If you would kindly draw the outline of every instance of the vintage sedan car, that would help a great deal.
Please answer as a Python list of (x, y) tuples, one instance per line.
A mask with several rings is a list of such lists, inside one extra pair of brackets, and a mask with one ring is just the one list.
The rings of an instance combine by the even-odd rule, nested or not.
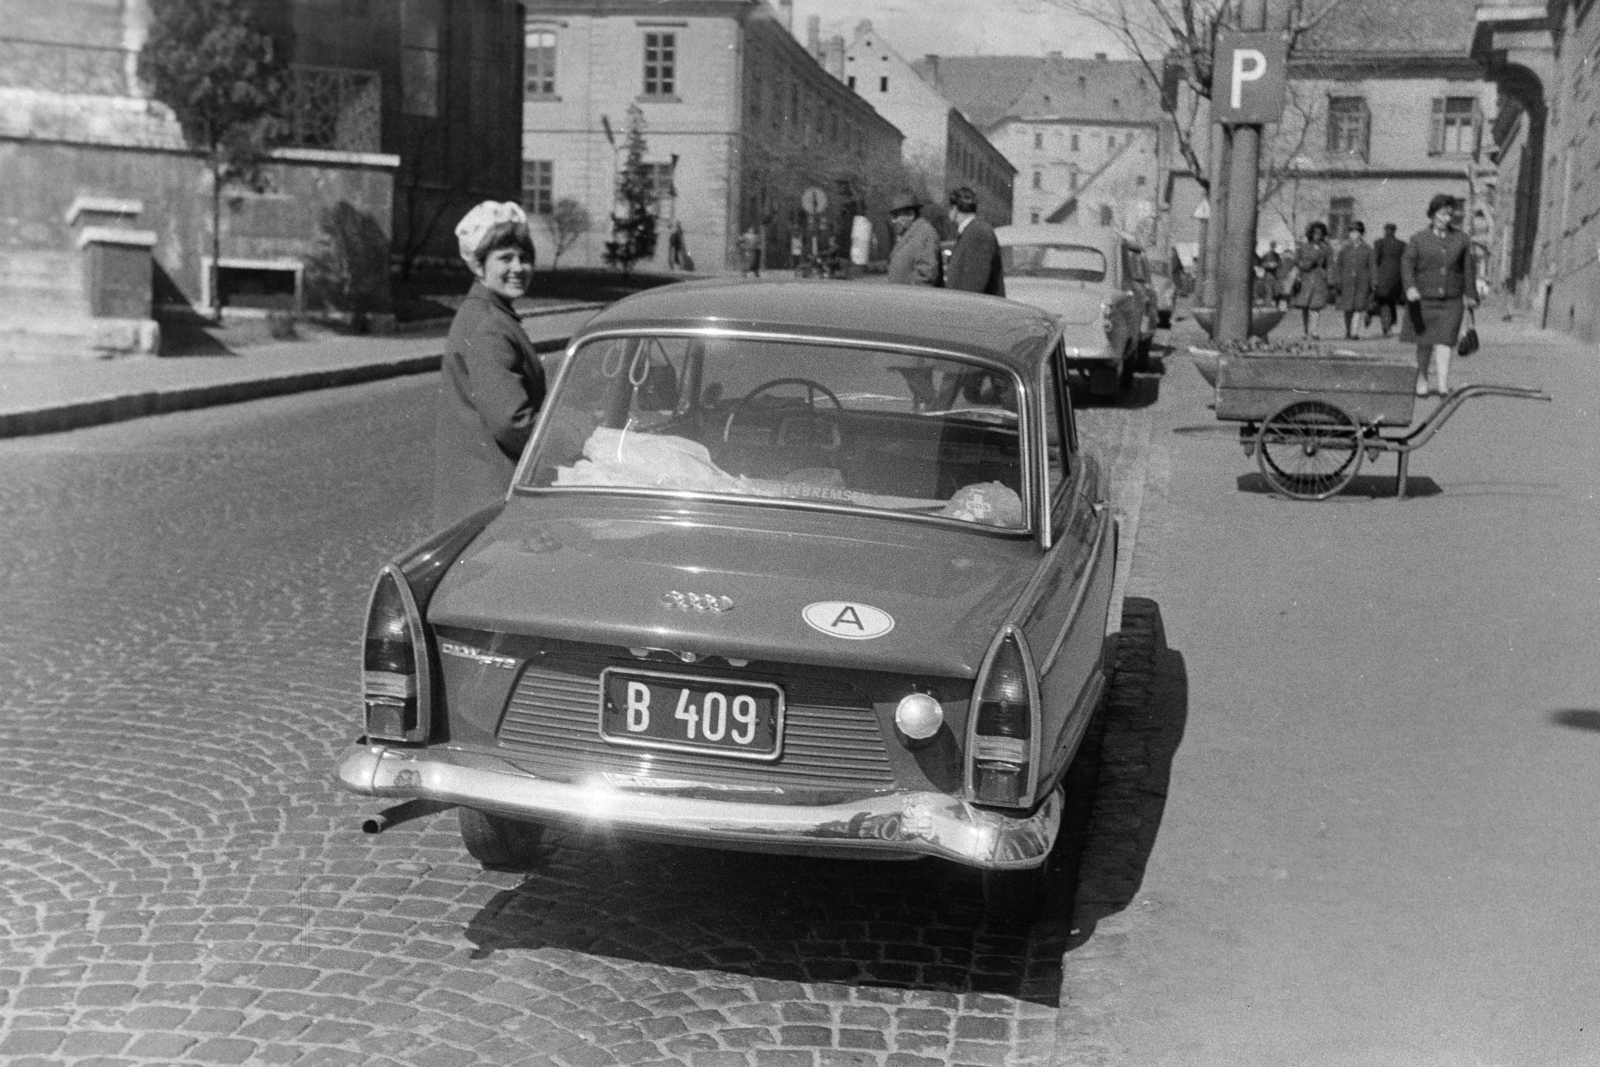
[(1133, 372), (1146, 368), (1157, 325), (1156, 297), (1144, 253), (1136, 240), (1111, 228), (1056, 224), (1000, 226), (995, 232), (1002, 251), (1008, 297), (1044, 309), (1062, 322), (1069, 369), (1085, 377), (1092, 396), (1115, 396), (1131, 383)]
[(686, 283), (635, 295), (598, 314), (573, 339), (505, 501), (437, 534), (382, 569), (371, 595), (364, 645), (365, 726), (338, 771), (346, 787), (374, 797), (419, 798), (457, 805), (466, 849), (486, 865), (525, 862), (545, 825), (604, 827), (607, 832), (707, 846), (831, 857), (938, 858), (983, 870), (988, 905), (1013, 920), (1030, 914), (1062, 819), (1064, 778), (1105, 689), (1107, 624), (1117, 543), (1100, 462), (1080, 446), (1064, 377), (1069, 357), (1057, 322), (1032, 308), (992, 297), (880, 284), (794, 281)]

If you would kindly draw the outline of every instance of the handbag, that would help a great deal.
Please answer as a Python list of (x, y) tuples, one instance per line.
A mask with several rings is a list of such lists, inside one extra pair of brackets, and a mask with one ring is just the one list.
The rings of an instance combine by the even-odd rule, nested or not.
[(1461, 357), (1469, 356), (1478, 351), (1480, 344), (1479, 338), (1475, 327), (1475, 315), (1473, 309), (1468, 308), (1467, 313), (1472, 323), (1458, 340), (1457, 352)]

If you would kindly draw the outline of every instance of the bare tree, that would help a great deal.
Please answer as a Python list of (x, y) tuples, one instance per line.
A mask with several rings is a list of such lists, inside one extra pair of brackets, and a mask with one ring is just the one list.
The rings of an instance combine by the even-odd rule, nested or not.
[[(1210, 194), (1210, 178), (1201, 162), (1197, 140), (1207, 134), (1214, 42), (1218, 32), (1238, 28), (1239, 0), (1049, 0), (1056, 6), (1092, 21), (1111, 32), (1146, 70), (1153, 83), (1162, 86), (1162, 108), (1172, 117), (1178, 151), (1203, 190)], [(1337, 9), (1344, 0), (1288, 0), (1285, 32), (1291, 54), (1302, 39)]]
[(562, 198), (555, 203), (551, 212), (542, 217), (543, 224), (552, 239), (554, 248), (550, 268), (555, 271), (560, 255), (569, 249), (584, 234), (592, 229), (592, 218), (583, 204), (574, 198)]

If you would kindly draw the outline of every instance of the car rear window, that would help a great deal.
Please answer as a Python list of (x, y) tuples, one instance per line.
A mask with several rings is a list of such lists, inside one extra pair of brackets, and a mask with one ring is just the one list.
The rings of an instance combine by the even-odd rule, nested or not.
[(800, 502), (1021, 530), (1027, 526), (1023, 507), (1017, 381), (1013, 372), (995, 365), (866, 348), (726, 336), (659, 335), (599, 338), (578, 348), (561, 386), (549, 400), (522, 488), (689, 492), (770, 504)]
[(1002, 249), (1005, 274), (1009, 275), (1100, 282), (1106, 280), (1106, 261), (1102, 252), (1094, 247), (1070, 244), (1051, 243), (1015, 245)]

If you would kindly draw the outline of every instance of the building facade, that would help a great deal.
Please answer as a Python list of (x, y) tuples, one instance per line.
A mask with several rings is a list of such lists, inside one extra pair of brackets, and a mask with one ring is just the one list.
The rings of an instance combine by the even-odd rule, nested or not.
[(1500, 139), (1499, 185), (1495, 223), (1503, 237), (1502, 254), (1491, 258), (1491, 279), (1519, 305), (1533, 310), (1542, 325), (1567, 331), (1590, 342), (1600, 339), (1600, 184), (1594, 177), (1600, 166), (1600, 137), (1593, 132), (1600, 119), (1600, 88), (1595, 82), (1594, 57), (1600, 53), (1600, 15), (1593, 0), (1516, 4), (1484, 0), (1477, 8), (1473, 55), (1499, 87), (1502, 105), (1495, 132)]
[(1014, 221), (1013, 203), (1016, 168), (994, 144), (887, 43), (868, 19), (858, 24), (850, 41), (839, 39), (836, 47), (824, 47), (816, 38), (814, 19), (807, 44), (827, 68), (834, 55), (839, 68), (831, 72), (904, 133), (903, 155), (911, 176), (922, 179), (927, 196), (940, 200), (955, 187), (968, 186), (978, 194), (980, 214), (996, 226)]
[(1153, 247), (1160, 235), (1159, 222), (1170, 152), (1169, 121), (1160, 109), (1159, 88), (1138, 62), (1111, 60), (1101, 53), (1090, 59), (1070, 59), (1053, 52), (1043, 57), (926, 56), (914, 65), (919, 73), (960, 108), (1017, 170), (1012, 211), (1018, 223), (1063, 222), (1111, 226), (1135, 233)]
[(721, 269), (737, 266), (739, 235), (754, 227), (762, 240), (768, 266), (789, 265), (793, 239), (807, 229), (801, 193), (815, 185), (829, 198), (829, 219), (852, 198), (866, 204), (899, 166), (902, 134), (827, 72), (794, 36), (786, 15), (757, 0), (530, 0), (525, 5), (523, 199), (535, 215), (535, 237), (542, 262), (553, 253), (553, 234), (538, 220), (551, 218), (556, 203), (569, 198), (584, 206), (594, 224), (562, 256), (563, 264), (600, 265), (609, 231), (631, 110), (641, 123), (657, 197), (659, 241), (655, 264), (666, 264), (668, 228), (681, 225), (686, 248), (699, 266)]
[[(259, 22), (291, 57), (285, 140), (268, 160), (262, 189), (227, 187), (220, 226), (219, 295), (224, 307), (302, 306), (315, 262), (336, 253), (345, 269), (358, 258), (377, 276), (359, 282), (365, 305), (380, 312), (387, 301), (390, 251), (454, 252), (447, 218), (455, 204), (484, 196), (515, 197), (518, 184), (519, 128), (516, 121), (519, 15), (505, 0), (403, 0), (395, 4), (341, 4), (333, 0), (258, 0)], [(143, 316), (211, 304), (210, 178), (204, 160), (187, 146), (169, 109), (150, 98), (137, 76), (138, 55), (151, 29), (146, 0), (15, 0), (0, 40), (0, 216), (0, 313), (6, 350), (14, 359), (83, 352), (96, 316), (89, 290), (103, 263), (143, 251), (150, 288)]]

